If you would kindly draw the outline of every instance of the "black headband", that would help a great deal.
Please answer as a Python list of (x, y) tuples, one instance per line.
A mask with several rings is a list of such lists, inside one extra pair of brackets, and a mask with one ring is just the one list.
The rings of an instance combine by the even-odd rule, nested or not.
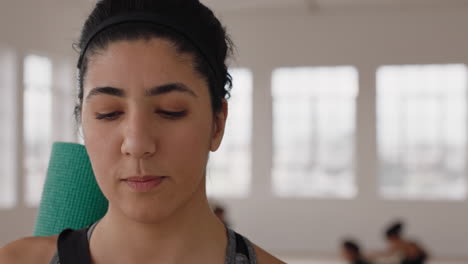
[(81, 51), (77, 66), (80, 70), (86, 52), (92, 40), (99, 34), (110, 27), (122, 24), (138, 22), (145, 23), (152, 25), (164, 27), (180, 35), (190, 42), (199, 52), (204, 58), (206, 60), (214, 75), (218, 85), (224, 86), (223, 79), (216, 66), (216, 59), (210, 50), (215, 50), (210, 44), (209, 37), (201, 31), (196, 21), (189, 21), (188, 19), (180, 17), (176, 20), (169, 17), (157, 14), (138, 12), (115, 16), (103, 21), (89, 36), (86, 40), (84, 45)]

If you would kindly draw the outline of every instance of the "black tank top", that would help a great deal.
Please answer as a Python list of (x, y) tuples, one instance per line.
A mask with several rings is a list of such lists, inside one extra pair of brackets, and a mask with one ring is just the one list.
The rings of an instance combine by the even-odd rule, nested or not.
[[(80, 230), (66, 229), (59, 234), (57, 245), (59, 249), (49, 264), (91, 264), (91, 256), (89, 248), (89, 239), (94, 228), (97, 223), (96, 223)], [(227, 228), (228, 244), (226, 251), (226, 257), (225, 264), (257, 264), (256, 254), (252, 244), (248, 239), (230, 229)]]

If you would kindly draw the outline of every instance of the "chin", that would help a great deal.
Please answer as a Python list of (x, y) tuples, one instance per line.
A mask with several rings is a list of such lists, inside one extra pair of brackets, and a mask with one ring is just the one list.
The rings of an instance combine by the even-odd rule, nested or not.
[(133, 210), (129, 212), (124, 212), (127, 218), (128, 218), (136, 222), (144, 224), (156, 224), (161, 223), (168, 219), (171, 214), (164, 212), (153, 211), (149, 212), (149, 210), (143, 211), (137, 211)]
[(175, 212), (175, 208), (174, 208), (168, 204), (163, 204), (159, 203), (152, 201), (154, 202), (141, 202), (139, 203), (129, 202), (121, 206), (121, 210), (126, 217), (140, 223), (149, 224), (154, 224), (162, 222), (167, 219)]
[(191, 203), (198, 194), (199, 189), (185, 188), (187, 189), (181, 189), (168, 191), (167, 189), (161, 192), (140, 194), (131, 193), (126, 191), (122, 192), (114, 193), (113, 198), (115, 207), (127, 218), (140, 223), (149, 224), (155, 224), (164, 222), (172, 217), (180, 211), (191, 207)]

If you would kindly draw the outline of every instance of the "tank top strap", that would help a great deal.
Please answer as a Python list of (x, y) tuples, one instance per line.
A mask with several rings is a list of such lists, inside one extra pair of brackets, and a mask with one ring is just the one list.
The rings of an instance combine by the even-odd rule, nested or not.
[(58, 239), (58, 253), (60, 264), (91, 264), (91, 257), (89, 247), (88, 236), (88, 232), (89, 228), (85, 228), (80, 230), (67, 229), (61, 232)]
[(91, 258), (89, 248), (89, 238), (97, 223), (93, 224), (80, 230), (66, 229), (61, 232), (58, 238), (57, 245), (58, 250), (55, 254), (53, 258), (51, 259), (50, 264), (86, 264), (91, 263)]
[[(80, 230), (66, 229), (60, 233), (57, 244), (58, 246), (58, 251), (51, 260), (50, 264), (91, 264), (91, 258), (89, 246), (89, 241), (92, 233), (97, 224), (97, 222), (88, 227)], [(227, 227), (228, 246), (227, 244), (226, 253), (225, 264), (257, 264), (257, 260), (253, 244), (248, 239), (232, 230)]]
[(254, 247), (252, 243), (248, 239), (241, 235), (230, 229), (227, 229), (228, 241), (228, 245), (226, 251), (226, 259), (225, 264), (257, 264), (257, 260)]

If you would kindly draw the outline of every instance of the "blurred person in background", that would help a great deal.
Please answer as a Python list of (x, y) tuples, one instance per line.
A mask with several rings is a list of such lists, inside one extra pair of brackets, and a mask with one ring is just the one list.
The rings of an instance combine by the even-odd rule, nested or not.
[(401, 221), (396, 221), (389, 225), (385, 232), (386, 241), (388, 245), (387, 249), (382, 252), (378, 252), (371, 255), (370, 258), (374, 260), (375, 263), (380, 264), (424, 264), (428, 258), (428, 255), (424, 249), (418, 244), (416, 242), (407, 240), (403, 235), (404, 231), (404, 223)]
[(215, 205), (213, 209), (214, 214), (218, 217), (221, 222), (223, 222), (226, 227), (229, 227), (230, 225), (226, 215), (226, 210), (223, 206), (219, 205)]
[(350, 264), (371, 264), (361, 253), (361, 251), (359, 246), (356, 241), (350, 240), (344, 240), (342, 244), (341, 253), (343, 258)]
[(405, 255), (401, 263), (402, 264), (423, 264), (427, 262), (425, 261), (429, 258), (427, 253), (419, 244), (414, 241), (408, 241), (407, 244), (406, 248)]

